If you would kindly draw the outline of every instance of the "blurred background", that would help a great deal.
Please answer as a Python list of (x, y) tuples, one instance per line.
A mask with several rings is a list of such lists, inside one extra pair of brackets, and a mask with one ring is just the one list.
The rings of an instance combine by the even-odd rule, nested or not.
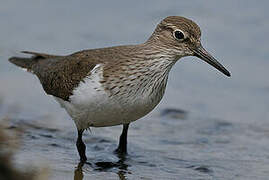
[[(75, 178), (94, 179), (172, 179), (180, 177), (184, 179), (267, 179), (269, 175), (269, 64), (269, 47), (267, 35), (269, 31), (269, 2), (264, 0), (256, 1), (244, 0), (234, 1), (230, 0), (222, 1), (209, 0), (205, 1), (152, 0), (144, 1), (83, 1), (59, 0), (55, 1), (33, 0), (24, 1), (14, 0), (0, 0), (0, 120), (7, 121), (10, 131), (19, 127), (24, 129), (21, 146), (14, 157), (14, 163), (19, 167), (50, 167), (50, 179)], [(142, 43), (148, 38), (162, 19), (171, 15), (183, 16), (193, 20), (201, 27), (203, 46), (232, 73), (232, 77), (228, 78), (207, 64), (194, 57), (186, 57), (177, 62), (171, 71), (165, 96), (154, 111), (142, 119), (131, 124), (129, 132), (129, 156), (120, 167), (116, 167), (96, 170), (94, 166), (85, 166), (80, 170), (77, 165), (79, 159), (75, 148), (76, 130), (72, 120), (53, 98), (45, 94), (37, 78), (31, 74), (23, 71), (8, 62), (10, 56), (21, 56), (20, 51), (25, 50), (64, 55), (85, 49)], [(105, 128), (92, 128), (91, 132), (85, 134), (88, 157), (94, 162), (115, 162), (120, 159), (111, 153), (117, 145), (118, 138), (121, 132), (121, 126)]]

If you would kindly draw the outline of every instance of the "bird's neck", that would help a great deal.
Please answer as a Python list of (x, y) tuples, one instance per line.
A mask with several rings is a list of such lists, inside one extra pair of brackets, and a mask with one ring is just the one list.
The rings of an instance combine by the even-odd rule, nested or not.
[(157, 47), (148, 43), (143, 43), (145, 44), (138, 45), (137, 48), (138, 51), (134, 52), (136, 59), (137, 57), (136, 63), (136, 67), (134, 70), (133, 74), (136, 74), (136, 82), (137, 94), (140, 94), (139, 97), (144, 98), (142, 97), (152, 98), (152, 101), (156, 101), (156, 103), (160, 101), (164, 94), (168, 78), (169, 73), (172, 67), (176, 62), (180, 58), (167, 50), (167, 49), (161, 47)]
[[(172, 48), (171, 45), (164, 43), (155, 38), (149, 38), (147, 41), (137, 46), (141, 48), (137, 48), (140, 49), (146, 57), (149, 57), (165, 59), (167, 61), (173, 61), (170, 63), (174, 64), (179, 58), (183, 57), (183, 50), (182, 53), (175, 48)], [(181, 53), (182, 55), (182, 56), (180, 55)]]

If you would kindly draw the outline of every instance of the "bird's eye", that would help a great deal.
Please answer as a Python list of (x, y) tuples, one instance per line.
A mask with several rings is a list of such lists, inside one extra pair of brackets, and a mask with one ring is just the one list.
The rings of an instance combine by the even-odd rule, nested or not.
[(174, 37), (179, 40), (183, 40), (185, 37), (183, 32), (179, 30), (175, 30), (174, 33)]

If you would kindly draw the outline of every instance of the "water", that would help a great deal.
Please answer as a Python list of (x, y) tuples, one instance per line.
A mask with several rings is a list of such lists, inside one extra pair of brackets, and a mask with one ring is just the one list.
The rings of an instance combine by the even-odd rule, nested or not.
[[(15, 128), (21, 127), (25, 130), (21, 147), (17, 153), (14, 160), (18, 166), (28, 167), (50, 167), (50, 179), (81, 179), (83, 174), (83, 179), (268, 179), (269, 171), (269, 116), (268, 112), (269, 102), (269, 60), (267, 33), (269, 29), (267, 8), (269, 4), (266, 0), (257, 2), (245, 0), (237, 1), (171, 1), (102, 1), (95, 2), (85, 1), (37, 1), (31, 0), (24, 2), (16, 0), (6, 1), (2, 0), (0, 8), (0, 118), (9, 117), (11, 126)], [(27, 50), (57, 54), (68, 54), (82, 49), (140, 43), (147, 39), (161, 19), (170, 15), (181, 15), (192, 19), (199, 24), (202, 30), (202, 44), (210, 52), (231, 71), (232, 77), (228, 78), (195, 57), (183, 58), (174, 66), (170, 75), (166, 93), (160, 105), (151, 113), (142, 119), (131, 124), (129, 131), (129, 155), (123, 160), (112, 153), (116, 146), (122, 127), (94, 128), (84, 136), (87, 147), (87, 153), (90, 164), (79, 167), (79, 161), (75, 146), (76, 133), (74, 123), (53, 99), (45, 94), (37, 78), (20, 70), (7, 62), (8, 57), (18, 55), (20, 50)], [(172, 108), (185, 111), (164, 113), (163, 110)]]

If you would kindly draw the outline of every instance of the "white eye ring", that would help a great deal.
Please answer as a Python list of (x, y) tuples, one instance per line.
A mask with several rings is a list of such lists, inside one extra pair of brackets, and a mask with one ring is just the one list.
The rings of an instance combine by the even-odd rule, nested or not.
[(178, 29), (176, 29), (173, 33), (174, 38), (176, 38), (178, 40), (184, 40), (186, 36), (185, 35), (183, 31)]

